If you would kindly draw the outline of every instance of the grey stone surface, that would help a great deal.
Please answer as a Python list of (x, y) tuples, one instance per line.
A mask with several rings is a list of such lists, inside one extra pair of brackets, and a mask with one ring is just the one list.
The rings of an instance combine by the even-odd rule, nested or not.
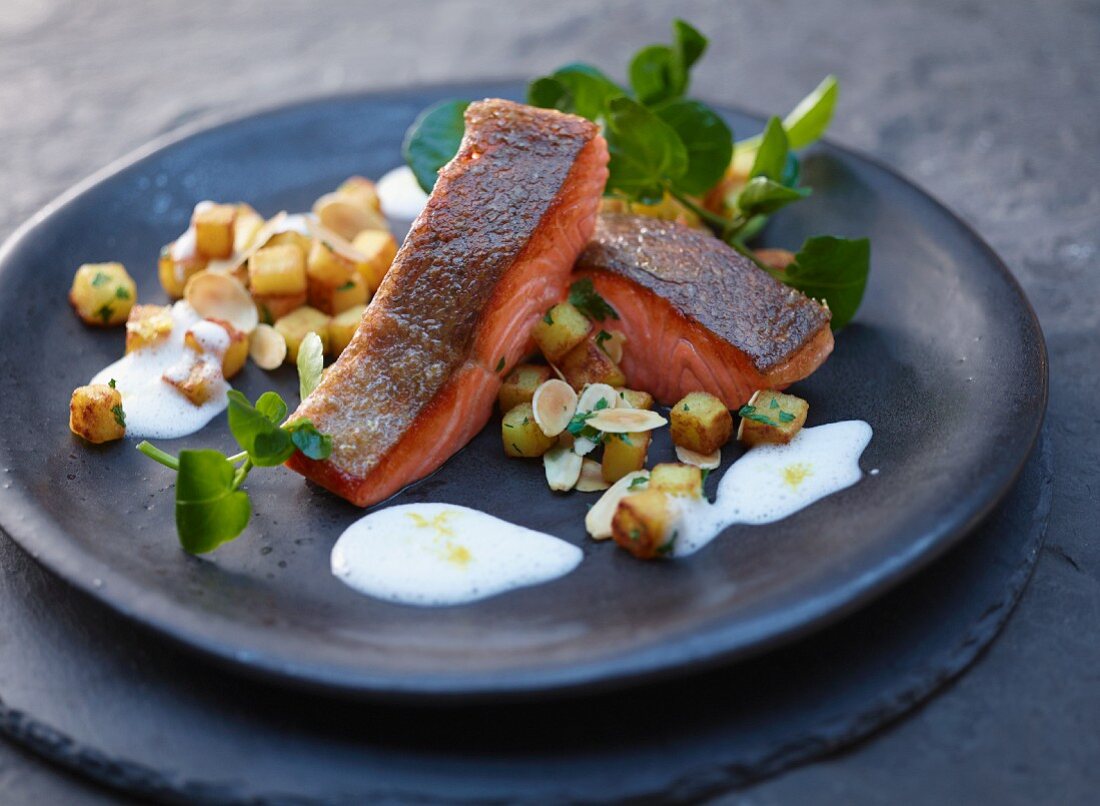
[[(314, 7), (280, 1), (159, 3), (4, 0), (0, 13), (0, 237), (70, 184), (149, 139), (188, 121), (335, 91), (534, 73), (579, 58), (618, 72), (637, 45), (665, 38), (670, 17), (686, 16), (712, 37), (712, 49), (697, 70), (696, 93), (714, 100), (766, 111), (783, 112), (828, 71), (840, 75), (843, 90), (832, 138), (883, 159), (921, 184), (973, 224), (1011, 266), (1037, 308), (1049, 342), (1052, 378), (1050, 417), (1057, 469), (1054, 508), (1046, 551), (1013, 620), (985, 657), (960, 681), (910, 718), (854, 749), (729, 797), (729, 802), (768, 805), (807, 800), (831, 803), (1086, 803), (1100, 787), (1100, 639), (1100, 548), (1096, 540), (1100, 374), (1100, 279), (1095, 268), (1100, 250), (1100, 2), (931, 0), (923, 3), (864, 0), (669, 2), (330, 2)], [(0, 802), (95, 803), (105, 799), (10, 746), (0, 745)]]

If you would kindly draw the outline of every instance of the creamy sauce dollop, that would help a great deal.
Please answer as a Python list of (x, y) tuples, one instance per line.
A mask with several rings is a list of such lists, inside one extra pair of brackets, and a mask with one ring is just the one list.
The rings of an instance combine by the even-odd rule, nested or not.
[(386, 216), (397, 221), (408, 223), (414, 221), (428, 201), (428, 196), (419, 185), (411, 169), (407, 166), (401, 166), (390, 170), (377, 181), (376, 188), (383, 212)]
[[(114, 379), (121, 398), (126, 420), (126, 436), (145, 438), (170, 439), (186, 436), (199, 430), (227, 406), (227, 393), (230, 388), (221, 373), (221, 358), (230, 343), (226, 330), (212, 322), (203, 320), (189, 304), (181, 300), (173, 305), (171, 311), (173, 323), (171, 331), (157, 344), (130, 352), (95, 375), (91, 384), (105, 384)], [(209, 400), (198, 407), (162, 377), (185, 378), (196, 360), (201, 371), (208, 376), (213, 392)], [(198, 356), (184, 344), (184, 336), (189, 329), (204, 352)]]
[(581, 561), (583, 554), (579, 548), (553, 536), (515, 525), (476, 510), (454, 505), (430, 503), (395, 506), (372, 513), (353, 523), (338, 539), (331, 552), (331, 571), (338, 579), (361, 593), (392, 602), (424, 606), (456, 605), (476, 601), (513, 589), (542, 583), (570, 573)]

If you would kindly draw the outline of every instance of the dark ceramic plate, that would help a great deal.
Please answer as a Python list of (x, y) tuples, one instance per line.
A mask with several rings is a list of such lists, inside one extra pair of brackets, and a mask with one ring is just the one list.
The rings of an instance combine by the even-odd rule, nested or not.
[[(586, 551), (583, 565), (564, 579), (461, 607), (427, 610), (389, 604), (357, 595), (328, 574), (328, 552), (337, 535), (362, 512), (282, 469), (255, 474), (249, 485), (256, 515), (246, 535), (205, 559), (180, 552), (173, 531), (171, 474), (137, 454), (131, 441), (90, 449), (68, 433), (65, 418), (70, 391), (122, 352), (122, 332), (86, 329), (64, 301), (73, 269), (82, 262), (121, 260), (136, 278), (143, 301), (163, 301), (154, 270), (158, 248), (185, 228), (193, 203), (204, 198), (248, 200), (265, 214), (302, 208), (350, 174), (378, 175), (399, 162), (402, 132), (420, 109), (441, 97), (516, 96), (521, 88), (511, 85), (416, 90), (323, 100), (269, 112), (161, 143), (87, 181), (34, 218), (0, 253), (0, 471), (0, 525), (21, 545), (58, 574), (125, 615), (239, 669), (334, 692), (397, 699), (499, 698), (607, 688), (745, 657), (812, 631), (865, 603), (921, 567), (967, 533), (1008, 489), (1033, 446), (1045, 408), (1047, 368), (1043, 340), (1032, 310), (1007, 269), (970, 229), (933, 200), (887, 169), (840, 148), (822, 145), (806, 156), (803, 175), (815, 191), (811, 199), (782, 214), (764, 237), (770, 244), (796, 247), (807, 234), (869, 235), (873, 242), (873, 276), (858, 321), (841, 333), (832, 359), (796, 391), (811, 403), (810, 424), (861, 417), (876, 429), (862, 466), (880, 472), (782, 522), (763, 527), (737, 527), (686, 562), (642, 564), (609, 545), (587, 541), (581, 522), (591, 495), (554, 496), (545, 487), (541, 467), (504, 460), (494, 423), (435, 475), (400, 494), (396, 502), (434, 500), (474, 506), (577, 543)], [(236, 384), (251, 398), (270, 387), (294, 400), (297, 380), (289, 369), (270, 376), (250, 366)], [(221, 419), (183, 443), (225, 449), (232, 443)], [(740, 136), (759, 129), (759, 120), (732, 112), (728, 116)], [(672, 455), (668, 442), (657, 442), (650, 459)]]

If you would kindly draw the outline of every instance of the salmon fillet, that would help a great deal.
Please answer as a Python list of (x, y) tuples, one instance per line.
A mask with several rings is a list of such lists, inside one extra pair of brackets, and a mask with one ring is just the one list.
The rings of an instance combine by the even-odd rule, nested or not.
[(622, 320), (613, 323), (628, 337), (622, 365), (632, 387), (646, 390), (664, 405), (672, 405), (691, 391), (706, 391), (720, 397), (731, 410), (742, 406), (757, 388), (780, 389), (815, 372), (834, 347), (828, 308), (782, 284), (717, 238), (675, 222), (624, 214), (600, 215), (595, 234), (577, 261), (577, 276), (591, 278), (596, 291), (615, 308)]
[(526, 354), (534, 322), (562, 295), (575, 259), (593, 232), (599, 201), (607, 176), (608, 147), (593, 123), (575, 116), (491, 98), (468, 106), (464, 139), (455, 158), (443, 168), (425, 209), (417, 218), (347, 348), (296, 412), (334, 439), (330, 458), (316, 462), (296, 453), (288, 466), (360, 507), (377, 503), (438, 468), (487, 424), (504, 374)]

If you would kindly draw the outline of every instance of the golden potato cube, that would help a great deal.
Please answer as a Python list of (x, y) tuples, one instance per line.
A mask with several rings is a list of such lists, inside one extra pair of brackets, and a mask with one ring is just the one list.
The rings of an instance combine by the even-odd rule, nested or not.
[(173, 321), (170, 307), (158, 305), (134, 305), (130, 312), (126, 324), (126, 333), (125, 352), (129, 353), (135, 350), (144, 349), (163, 342), (167, 338), (173, 327)]
[(353, 272), (347, 281), (334, 285), (311, 278), (308, 283), (308, 294), (309, 304), (327, 314), (336, 315), (352, 307), (365, 305), (369, 297), (369, 293), (364, 279), (357, 273)]
[(535, 421), (531, 403), (521, 403), (507, 412), (502, 419), (502, 437), (505, 454), (510, 457), (523, 458), (539, 457), (555, 444), (555, 438), (546, 436)]
[(172, 250), (173, 244), (168, 244), (161, 251), (158, 263), (158, 278), (163, 289), (170, 299), (176, 300), (182, 298), (187, 281), (194, 275), (206, 268), (208, 262), (196, 256), (177, 261), (172, 256)]
[(70, 418), (69, 425), (72, 432), (89, 442), (98, 444), (122, 438), (125, 434), (125, 414), (123, 410), (121, 394), (114, 386), (107, 384), (95, 384), (77, 388), (73, 392), (70, 405)]
[(798, 397), (771, 390), (760, 390), (755, 393), (746, 405), (742, 407), (738, 413), (741, 418), (737, 436), (740, 441), (749, 446), (765, 443), (780, 444), (789, 443), (803, 426), (808, 415), (808, 403)]
[(540, 351), (549, 361), (556, 363), (564, 356), (583, 342), (593, 328), (591, 321), (573, 305), (564, 301), (552, 307), (534, 326), (532, 336)]
[(216, 384), (222, 379), (220, 369), (200, 359), (195, 354), (187, 354), (181, 362), (167, 369), (162, 375), (163, 380), (174, 387), (196, 406), (200, 406), (210, 400), (214, 393)]
[(227, 259), (234, 251), (234, 227), (238, 211), (237, 206), (230, 204), (210, 204), (196, 209), (192, 217), (192, 225), (195, 229), (196, 241), (196, 250), (199, 256), (208, 259)]
[(354, 199), (363, 209), (372, 210), (380, 215), (382, 214), (381, 202), (374, 182), (361, 176), (353, 176), (344, 181), (336, 190), (337, 194)]
[(616, 390), (619, 394), (621, 401), (621, 406), (628, 408), (647, 410), (652, 410), (654, 403), (654, 398), (648, 392), (637, 390), (633, 390), (621, 387)]
[(256, 235), (265, 223), (264, 218), (254, 209), (246, 203), (238, 203), (237, 208), (237, 214), (234, 227), (234, 239), (233, 250), (237, 253), (246, 251), (251, 246)]
[(613, 483), (630, 473), (644, 468), (651, 439), (651, 431), (620, 434), (609, 434), (605, 435), (601, 466), (603, 477), (608, 483)]
[(364, 256), (364, 261), (358, 264), (357, 269), (366, 281), (371, 294), (375, 293), (396, 256), (398, 246), (395, 238), (390, 232), (381, 230), (364, 230), (356, 235), (352, 243), (353, 248)]
[(357, 266), (353, 261), (337, 252), (332, 245), (322, 239), (314, 239), (308, 255), (306, 266), (307, 275), (311, 279), (330, 286), (338, 286), (347, 283), (356, 272)]
[(281, 296), (305, 293), (307, 289), (307, 278), (303, 254), (295, 245), (284, 243), (259, 249), (248, 260), (249, 286), (253, 294), (262, 296), (277, 295)]
[[(223, 328), (229, 337), (229, 343), (222, 357), (221, 365), (223, 378), (229, 379), (240, 372), (247, 360), (249, 353), (249, 335), (237, 329), (230, 323), (224, 320), (212, 318), (208, 320)], [(185, 345), (198, 354), (202, 354), (204, 349), (194, 336), (190, 329), (185, 333), (184, 340)]]
[(329, 324), (329, 330), (330, 350), (334, 356), (338, 356), (350, 343), (358, 327), (359, 323), (366, 308), (363, 303), (349, 308), (333, 317)]
[(650, 487), (645, 490), (629, 494), (621, 500), (612, 519), (612, 537), (619, 546), (641, 559), (651, 559), (671, 553), (676, 535), (676, 509), (665, 492)]
[(702, 472), (700, 468), (694, 466), (678, 463), (659, 463), (650, 471), (649, 480), (649, 488), (660, 490), (670, 495), (695, 498), (702, 498)]
[(603, 383), (615, 387), (623, 386), (627, 380), (622, 371), (601, 348), (597, 346), (594, 339), (587, 338), (567, 353), (556, 364), (568, 383), (579, 391), (587, 384)]
[(105, 263), (101, 264), (85, 264), (79, 267), (74, 276), (69, 296), (69, 300), (78, 316), (87, 324), (102, 327), (119, 325), (126, 321), (137, 297), (136, 284), (121, 263)]
[(260, 321), (266, 324), (273, 325), (275, 321), (304, 306), (307, 302), (307, 295), (304, 291), (296, 294), (276, 295), (267, 295), (253, 294), (253, 299), (256, 304)]
[(312, 243), (312, 237), (295, 230), (288, 230), (272, 235), (265, 244), (265, 247), (289, 245), (296, 247), (301, 253), (304, 259), (308, 254)]
[(531, 403), (534, 392), (541, 384), (551, 378), (552, 372), (548, 366), (529, 364), (520, 364), (514, 368), (504, 381), (499, 391), (498, 398), (501, 411), (505, 412), (509, 411), (522, 403)]
[(730, 438), (733, 428), (732, 417), (723, 402), (715, 396), (705, 392), (692, 392), (679, 401), (670, 411), (670, 430), (673, 443), (701, 454), (710, 454), (724, 445)]
[(329, 327), (330, 317), (317, 309), (307, 306), (303, 306), (276, 320), (274, 326), (284, 337), (287, 343), (287, 363), (296, 364), (298, 351), (302, 341), (309, 332), (316, 332), (321, 339), (324, 351), (328, 352), (330, 347), (329, 334)]

